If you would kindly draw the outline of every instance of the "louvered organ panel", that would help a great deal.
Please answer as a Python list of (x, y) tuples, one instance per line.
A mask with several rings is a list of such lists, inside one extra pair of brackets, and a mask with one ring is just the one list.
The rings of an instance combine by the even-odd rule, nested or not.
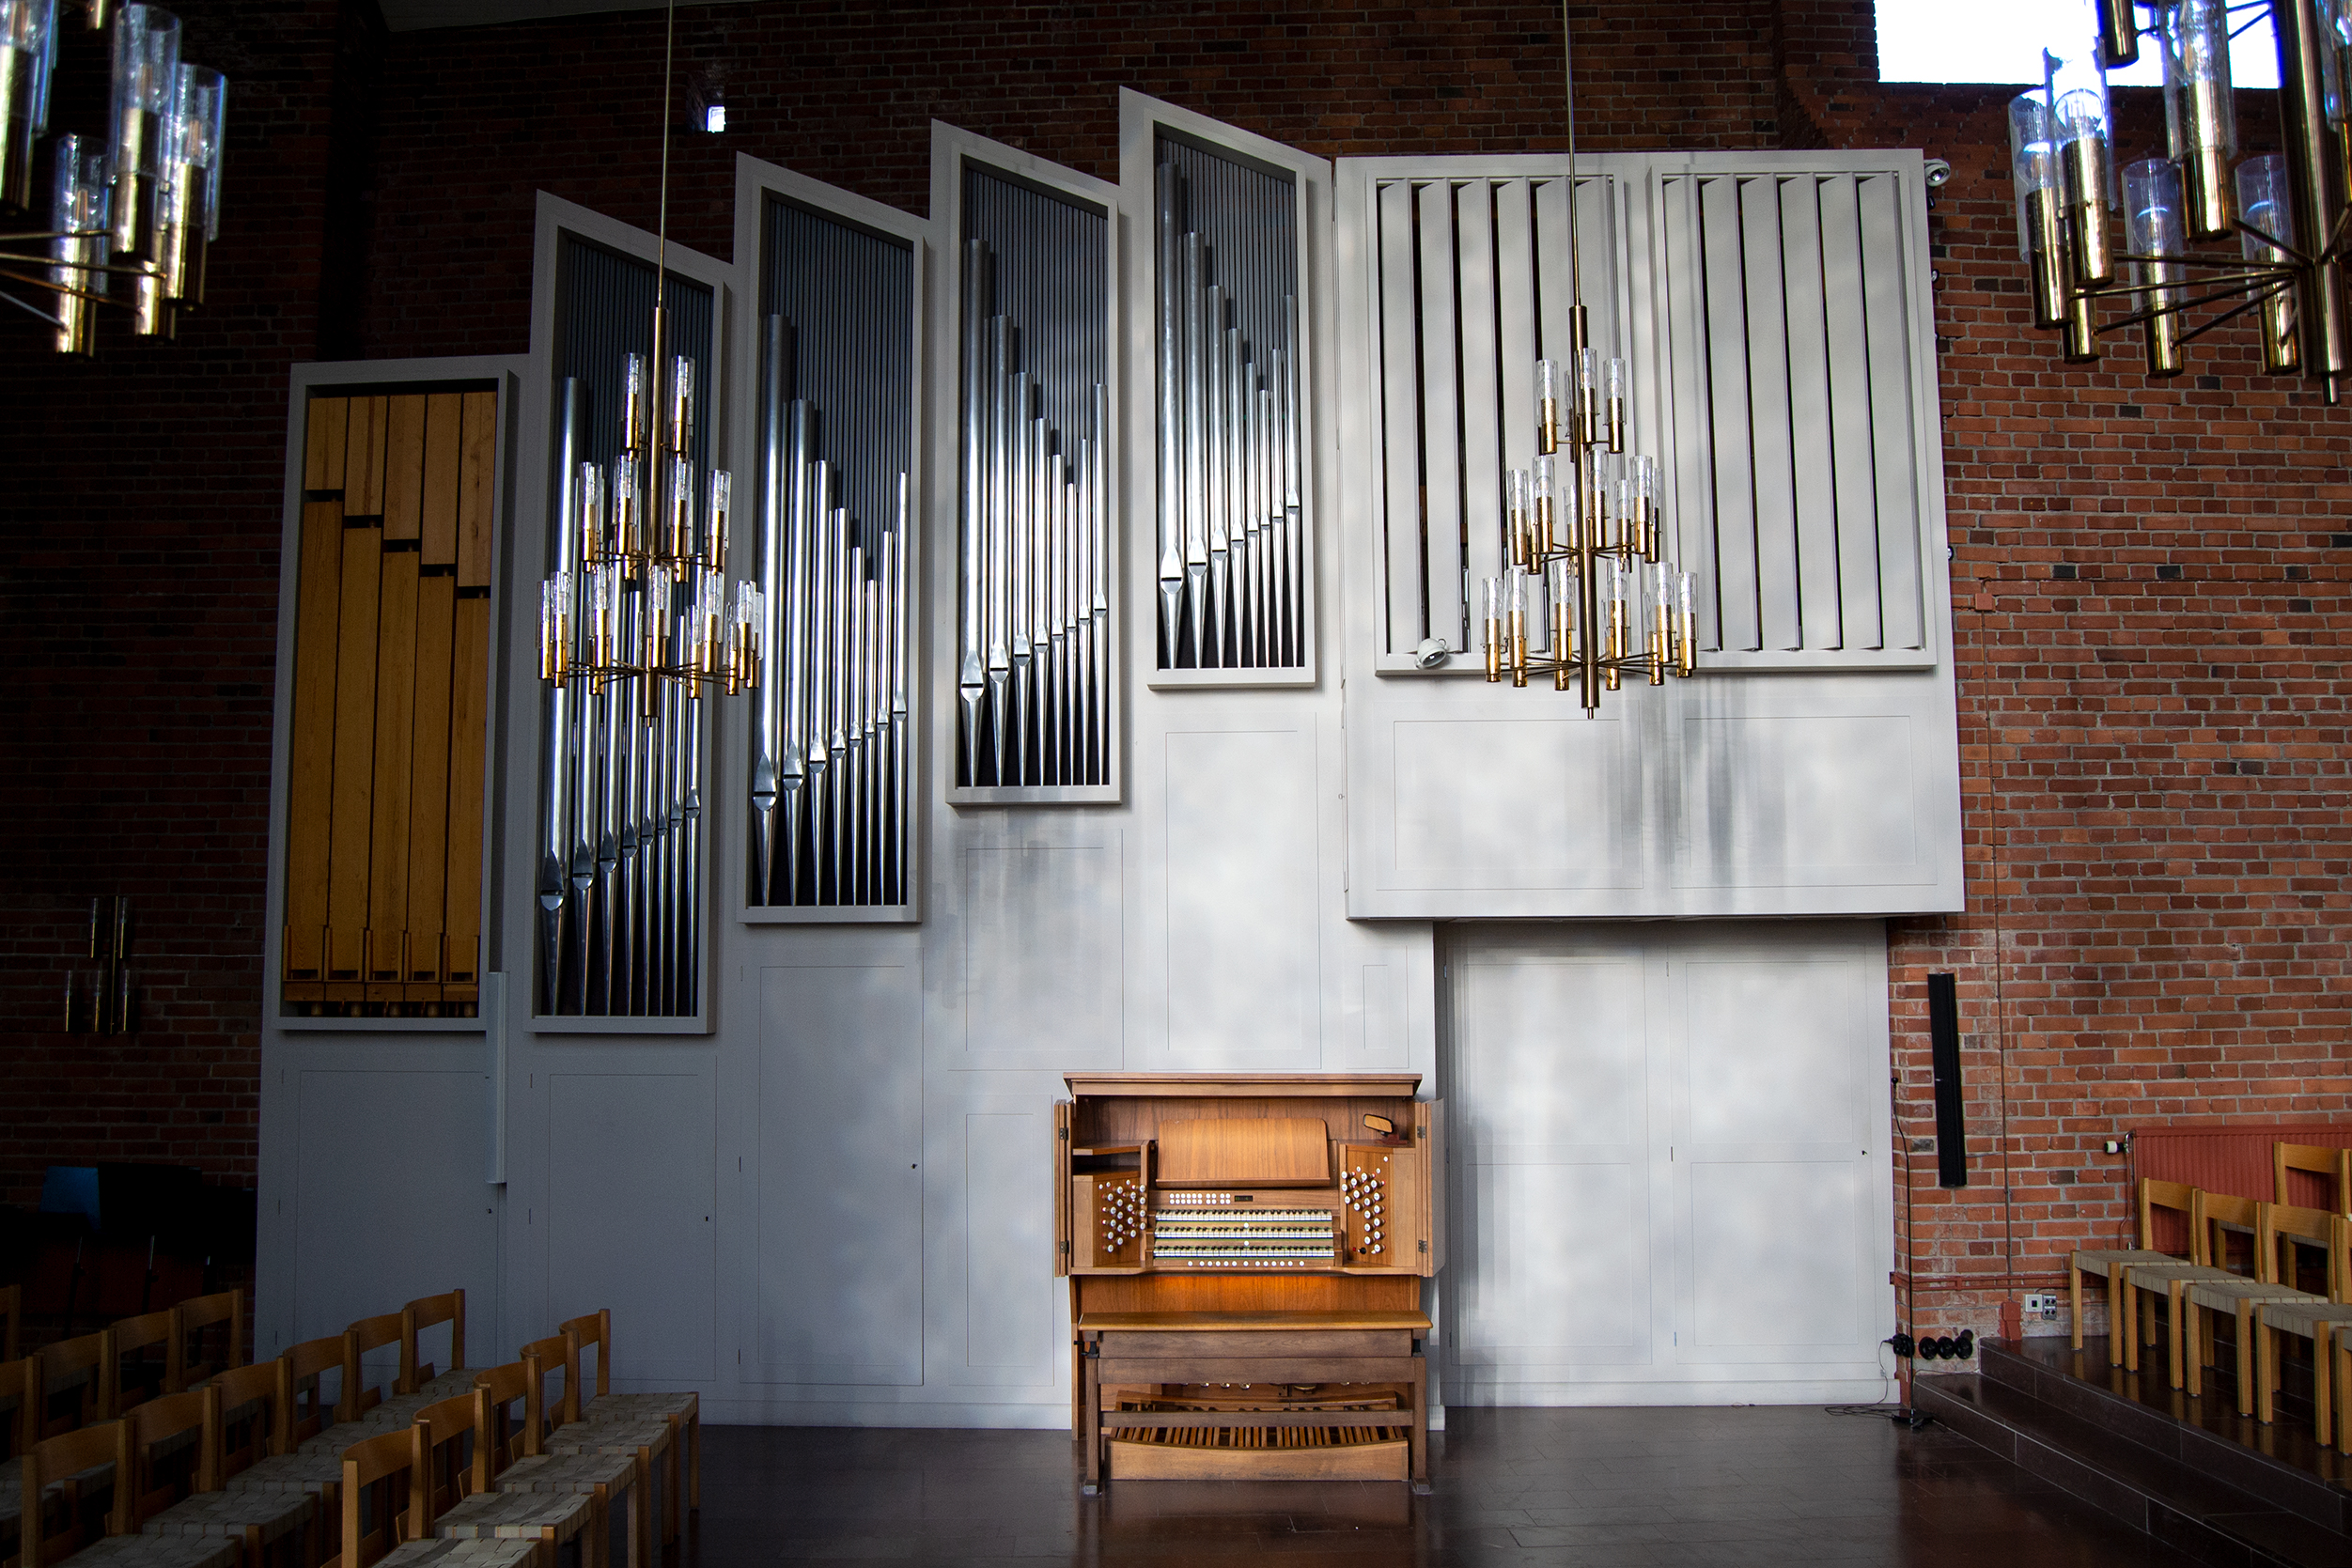
[[(1820, 670), (1932, 666), (1923, 551), (1934, 485), (1924, 269), (1915, 254), (1913, 171), (1872, 168), (1851, 154), (1756, 160), (1636, 154), (1581, 160), (1577, 214), (1582, 290), (1597, 348), (1628, 358), (1634, 390), (1628, 448), (1658, 457), (1668, 511), (1667, 551), (1698, 573), (1702, 668)], [(1452, 669), (1475, 669), (1483, 653), (1473, 584), (1500, 567), (1503, 474), (1533, 463), (1534, 361), (1566, 354), (1570, 301), (1567, 184), (1549, 160), (1507, 160), (1508, 173), (1478, 173), (1494, 163), (1469, 159), (1378, 164), (1360, 220), (1365, 261), (1378, 531), (1378, 668), (1404, 673), (1425, 637), (1453, 652)]]

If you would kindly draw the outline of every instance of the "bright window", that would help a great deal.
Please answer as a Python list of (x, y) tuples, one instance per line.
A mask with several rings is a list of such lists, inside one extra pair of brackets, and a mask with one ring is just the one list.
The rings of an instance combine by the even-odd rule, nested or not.
[[(2087, 8), (2040, 0), (1977, 0), (1963, 8), (1937, 0), (1875, 0), (1881, 82), (2031, 84), (2042, 81), (2041, 51), (2070, 45), (2092, 25)], [(2274, 39), (2266, 7), (2244, 11), (2245, 30), (2236, 36), (2232, 50), (2233, 85), (2244, 88), (2275, 88), (2279, 81)], [(2139, 62), (2110, 76), (2111, 85), (2158, 85), (2160, 73), (2152, 41), (2144, 36)]]

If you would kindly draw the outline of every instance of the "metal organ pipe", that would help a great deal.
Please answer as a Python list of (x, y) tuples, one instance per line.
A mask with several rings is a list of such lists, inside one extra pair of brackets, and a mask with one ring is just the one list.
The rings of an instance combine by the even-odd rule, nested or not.
[(1159, 342), (1157, 400), (1159, 428), (1160, 662), (1162, 668), (1293, 668), (1305, 662), (1303, 536), (1300, 487), (1299, 315), (1294, 292), (1280, 297), (1275, 343), (1254, 343), (1247, 331), (1251, 303), (1236, 293), (1242, 280), (1216, 277), (1216, 257), (1202, 232), (1185, 227), (1186, 179), (1177, 165), (1163, 162), (1156, 170)]
[(958, 668), (961, 723), (957, 782), (975, 787), (1066, 787), (1108, 783), (1108, 628), (1107, 390), (1097, 383), (1085, 402), (1092, 428), (1072, 432), (1056, 428), (1047, 405), (1063, 392), (1071, 366), (1028, 363), (1016, 322), (992, 309), (996, 287), (992, 256), (985, 241), (966, 244), (963, 279), (965, 370)]

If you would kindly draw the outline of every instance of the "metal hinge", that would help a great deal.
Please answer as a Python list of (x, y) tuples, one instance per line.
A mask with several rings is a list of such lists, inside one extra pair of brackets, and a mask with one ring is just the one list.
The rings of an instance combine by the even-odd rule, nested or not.
[(1067, 1127), (1056, 1128), (1057, 1141), (1068, 1141), (1069, 1133)]
[(1418, 1252), (1425, 1255), (1429, 1250), (1429, 1242), (1425, 1239), (1422, 1239), (1417, 1242)]
[(1067, 1256), (1071, 1251), (1071, 1243), (1066, 1239), (1059, 1243), (1061, 1254)]

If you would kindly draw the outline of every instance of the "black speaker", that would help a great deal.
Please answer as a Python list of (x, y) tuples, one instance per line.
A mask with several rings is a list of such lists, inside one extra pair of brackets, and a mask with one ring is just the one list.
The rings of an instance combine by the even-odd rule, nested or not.
[(1927, 976), (1939, 1187), (1955, 1188), (1968, 1186), (1955, 976), (1946, 972)]

